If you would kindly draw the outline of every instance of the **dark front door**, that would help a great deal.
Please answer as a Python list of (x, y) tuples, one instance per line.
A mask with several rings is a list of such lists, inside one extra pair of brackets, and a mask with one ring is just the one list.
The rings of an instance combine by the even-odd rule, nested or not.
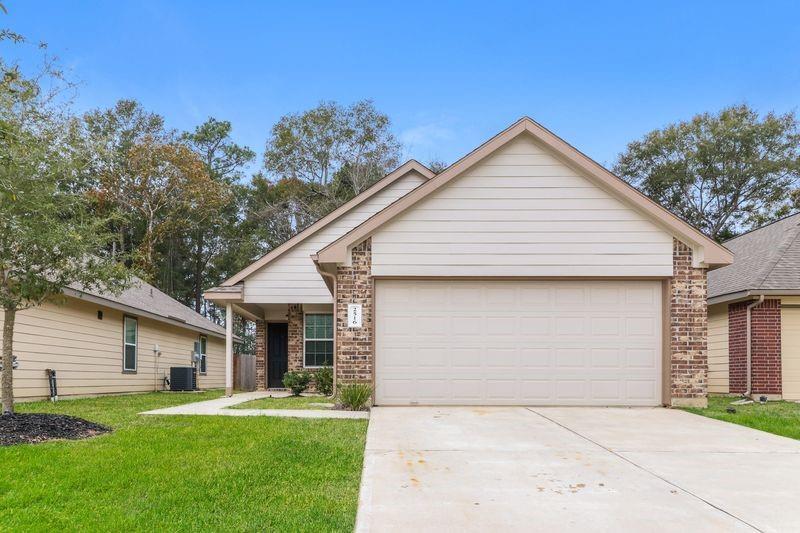
[(282, 378), (288, 369), (288, 324), (284, 323), (269, 323), (267, 330), (267, 367), (268, 373), (267, 384), (268, 388), (283, 388)]

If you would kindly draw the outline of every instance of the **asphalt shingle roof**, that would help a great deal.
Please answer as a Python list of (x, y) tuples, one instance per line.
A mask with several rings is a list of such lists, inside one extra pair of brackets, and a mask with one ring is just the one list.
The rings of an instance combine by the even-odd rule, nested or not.
[(183, 323), (220, 335), (225, 335), (225, 329), (218, 325), (149, 284), (138, 278), (134, 278), (134, 283), (119, 295), (115, 295), (98, 291), (90, 291), (78, 285), (71, 285), (70, 288), (81, 293), (88, 294), (96, 297), (162, 317), (178, 325)]
[(708, 286), (709, 298), (750, 290), (800, 290), (800, 213), (783, 218), (768, 225), (725, 242), (725, 246), (735, 254), (733, 264), (708, 272)]

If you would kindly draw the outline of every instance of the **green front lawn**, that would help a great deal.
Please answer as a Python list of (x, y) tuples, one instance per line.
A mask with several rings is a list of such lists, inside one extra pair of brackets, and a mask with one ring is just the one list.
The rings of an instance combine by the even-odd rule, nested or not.
[(169, 416), (143, 416), (136, 414), (145, 410), (220, 397), (219, 391), (198, 394), (172, 394), (156, 393), (17, 405), (19, 411), (54, 412), (77, 416), (114, 427), (115, 432), (81, 441), (56, 441), (43, 444), (0, 447), (0, 529), (7, 531), (83, 530), (118, 531), (164, 530), (309, 531), (351, 531), (354, 523), (367, 424), (366, 420), (336, 420), (259, 417)]
[[(800, 439), (800, 404), (792, 402), (785, 402), (781, 401), (769, 402), (763, 405), (756, 403), (744, 405), (729, 405), (738, 398), (726, 396), (709, 396), (709, 404), (707, 409), (685, 408), (689, 412), (745, 426), (779, 435), (796, 439)], [(733, 407), (738, 411), (734, 414), (725, 412), (727, 407)]]
[(335, 401), (331, 398), (321, 396), (291, 396), (287, 397), (270, 397), (253, 400), (229, 407), (235, 409), (319, 409), (325, 410), (330, 408), (311, 404), (322, 404), (324, 403), (331, 404)]

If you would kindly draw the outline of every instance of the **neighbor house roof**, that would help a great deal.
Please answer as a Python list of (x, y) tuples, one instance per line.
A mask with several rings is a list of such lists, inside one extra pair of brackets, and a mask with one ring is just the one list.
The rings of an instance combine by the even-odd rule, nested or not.
[(446, 184), (519, 135), (527, 133), (562, 157), (568, 164), (584, 172), (600, 186), (646, 215), (684, 242), (696, 248), (695, 261), (710, 266), (728, 265), (734, 258), (729, 251), (680, 218), (633, 187), (544, 127), (527, 117), (524, 117), (428, 181), (399, 199), (320, 251), (314, 258), (320, 264), (334, 264), (346, 261), (348, 248), (362, 241), (379, 227)]
[(735, 263), (708, 273), (708, 287), (709, 299), (723, 299), (727, 295), (739, 295), (746, 296), (750, 293), (760, 294), (779, 291), (800, 291), (800, 224), (800, 212), (725, 242), (725, 246), (734, 253)]
[(128, 289), (117, 295), (95, 290), (89, 290), (79, 285), (71, 285), (64, 290), (65, 294), (72, 297), (89, 301), (141, 316), (146, 316), (150, 318), (177, 326), (221, 337), (225, 337), (225, 329), (207, 319), (192, 309), (182, 304), (153, 286), (134, 276), (134, 282)]
[[(412, 172), (417, 172), (428, 180), (436, 174), (418, 161), (412, 159), (403, 164), (396, 169), (350, 200), (325, 216), (321, 218), (233, 276), (222, 283), (222, 287), (231, 286), (240, 282), (248, 276), (266, 265), (319, 231), (348, 211), (362, 203), (399, 179)], [(220, 286), (207, 290), (209, 294), (224, 293)]]

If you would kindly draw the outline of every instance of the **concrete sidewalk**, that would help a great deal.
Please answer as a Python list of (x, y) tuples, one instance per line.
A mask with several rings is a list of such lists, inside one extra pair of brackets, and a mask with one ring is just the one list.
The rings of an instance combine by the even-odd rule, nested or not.
[(359, 412), (334, 410), (266, 409), (228, 409), (232, 406), (257, 399), (272, 397), (288, 397), (291, 393), (282, 391), (254, 391), (256, 392), (239, 393), (229, 397), (224, 397), (205, 401), (190, 403), (172, 407), (158, 409), (139, 413), (143, 415), (191, 415), (214, 416), (265, 416), (303, 418), (345, 419), (369, 419), (369, 412)]
[(677, 410), (657, 408), (635, 408), (413, 407), (373, 408), (367, 440), (356, 531), (647, 531), (651, 532), (800, 531), (800, 484), (800, 442)]

